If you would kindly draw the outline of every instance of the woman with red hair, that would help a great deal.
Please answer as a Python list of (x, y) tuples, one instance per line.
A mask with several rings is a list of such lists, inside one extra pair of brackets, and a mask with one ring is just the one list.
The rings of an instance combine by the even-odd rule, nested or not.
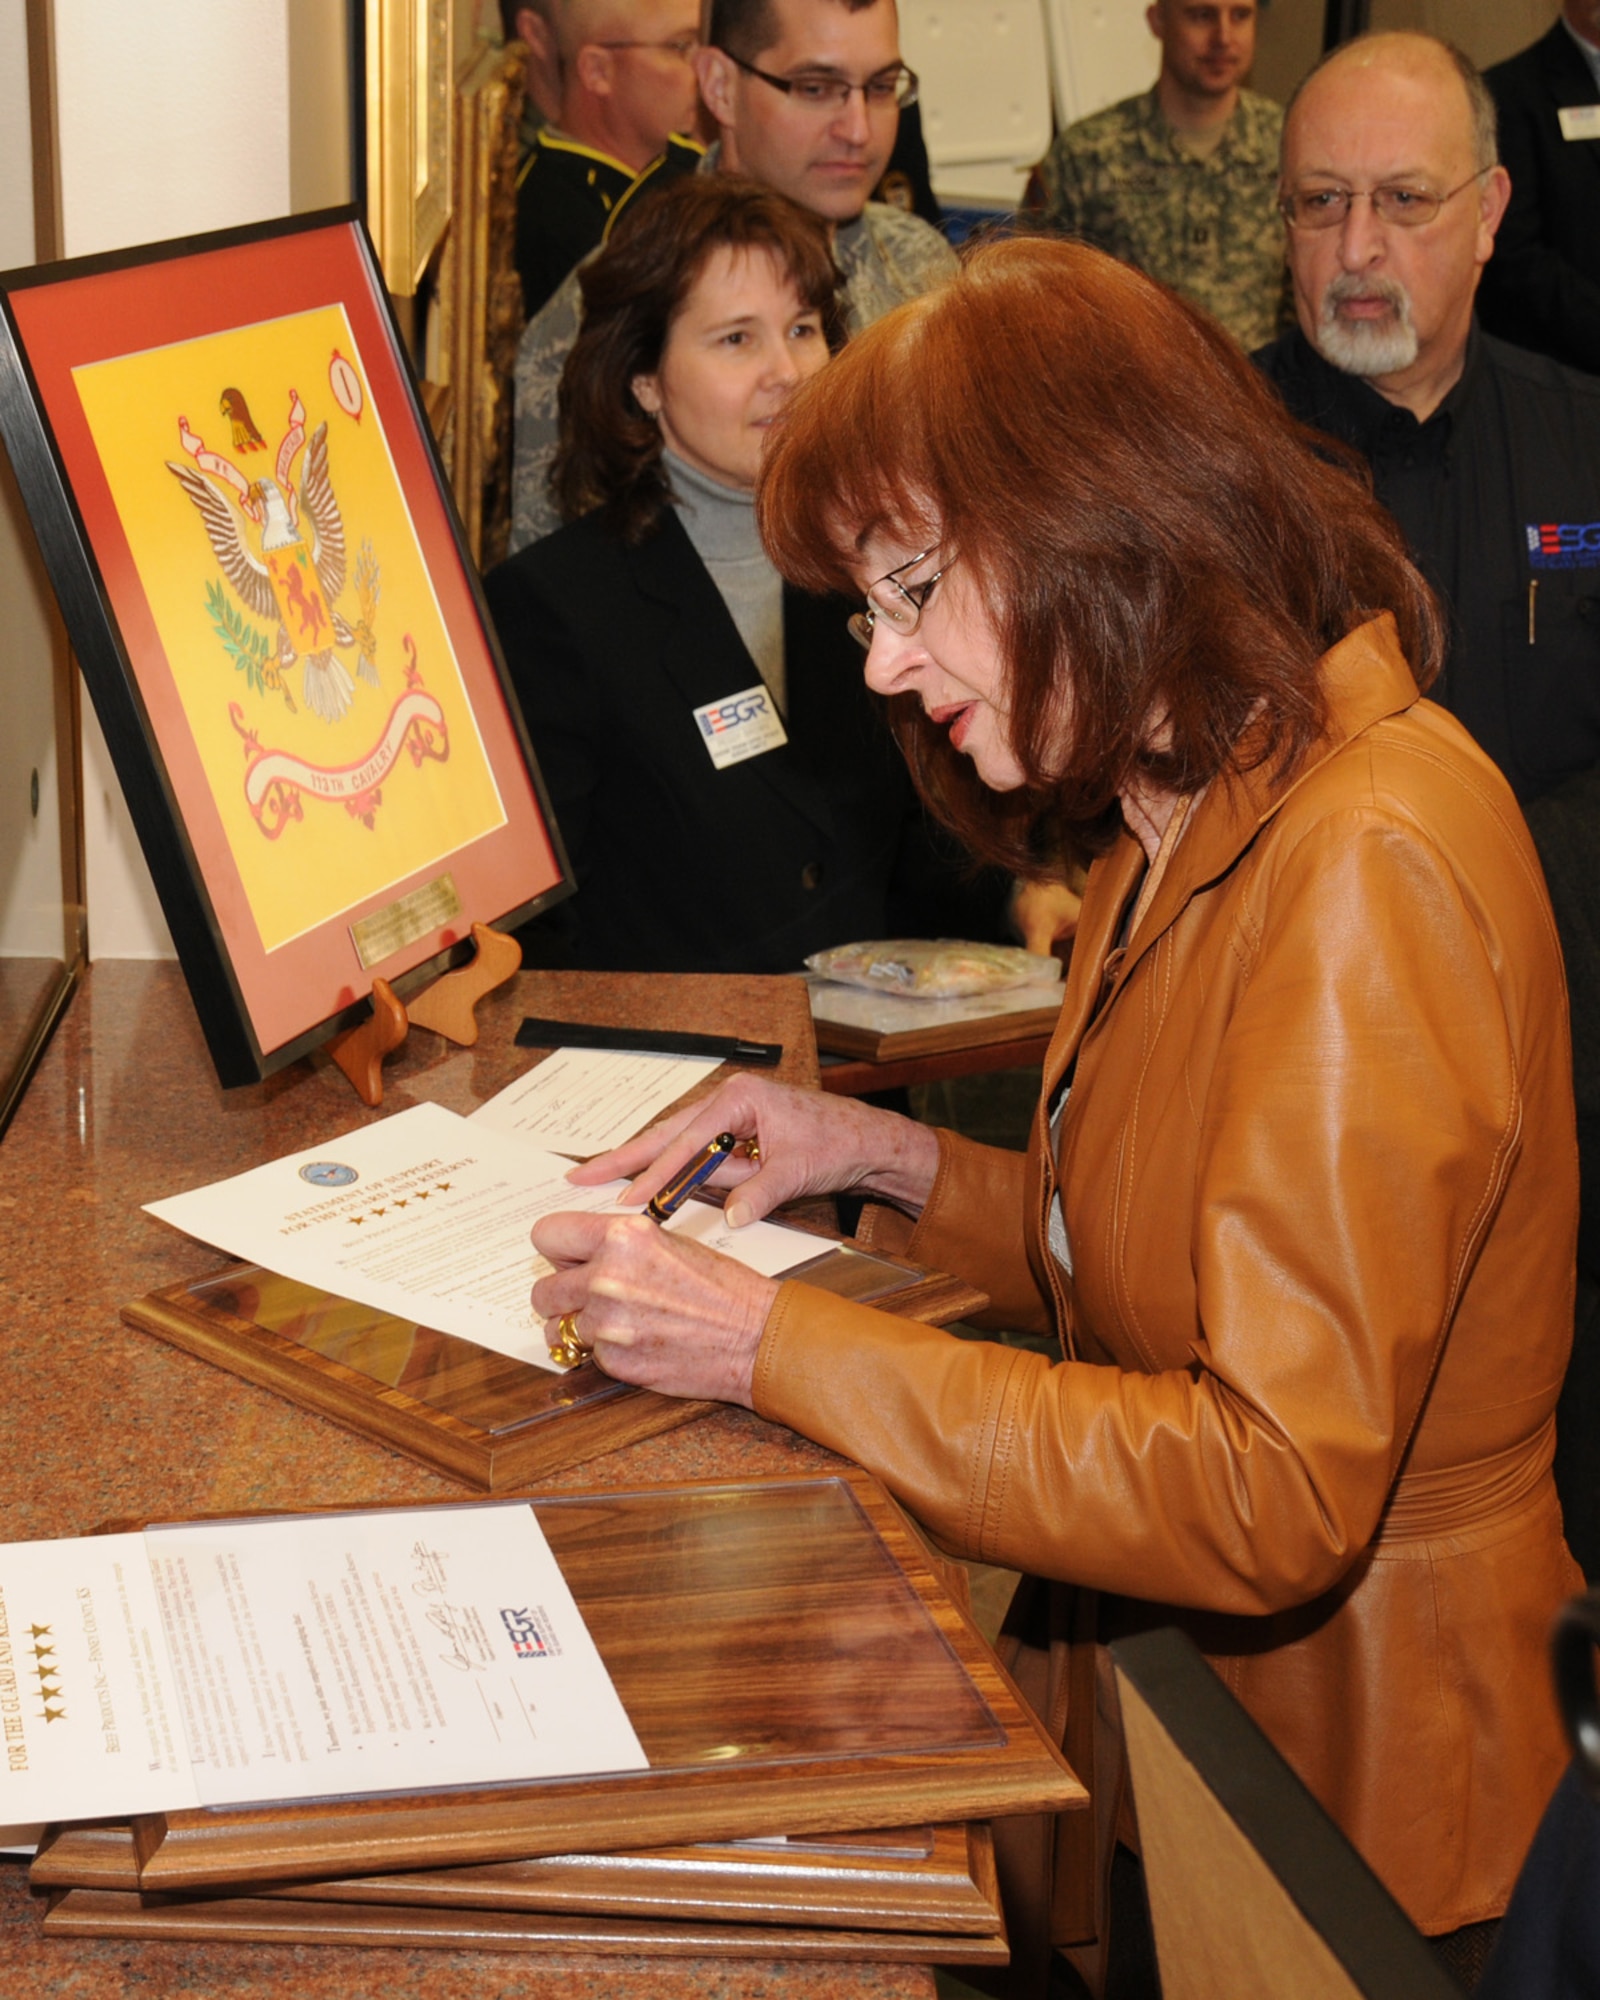
[[(805, 1192), (864, 1192), (876, 1239), (983, 1286), (993, 1326), (1049, 1336), (1055, 1353), (963, 1339), (729, 1265), (631, 1218), (549, 1217), (534, 1238), (559, 1267), (533, 1294), (551, 1329), (567, 1313), (609, 1373), (674, 1393), (741, 1401), (872, 1468), (947, 1549), (1030, 1575), (1007, 1624), (1016, 1669), (1097, 1791), (1095, 1821), (1132, 1838), (1079, 1648), (1152, 1624), (1182, 1624), (1424, 1931), (1448, 1934), (1498, 1916), (1564, 1756), (1543, 1662), (1549, 1618), (1581, 1580), (1565, 1548), (1551, 1470), (1554, 1410), (1570, 1339), (1577, 1167), (1562, 966), (1539, 866), (1509, 789), (1457, 723), (1420, 697), (1440, 658), (1439, 613), (1392, 526), (1351, 472), (1285, 414), (1221, 329), (1136, 273), (1074, 243), (1018, 239), (980, 250), (948, 287), (881, 320), (793, 402), (765, 465), (759, 500), (767, 545), (785, 576), (864, 595), (865, 661), (927, 804), (981, 856), (1024, 872), (1046, 851), (1093, 860), (1030, 1152), (1011, 1156), (856, 1105), (737, 1078), (704, 1105), (578, 1173), (634, 1175), (641, 1200), (721, 1128), (759, 1142), (720, 1172), (735, 1223)], [(1033, 1881), (1037, 1943), (1083, 1940), (1104, 1878), (1067, 1842)]]

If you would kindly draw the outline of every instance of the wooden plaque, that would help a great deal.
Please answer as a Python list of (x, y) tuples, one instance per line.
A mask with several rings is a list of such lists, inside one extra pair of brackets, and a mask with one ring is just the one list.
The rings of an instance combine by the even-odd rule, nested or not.
[[(802, 1837), (777, 1843), (741, 1842), (603, 1855), (586, 1854), (316, 1883), (244, 1888), (238, 1901), (353, 1906), (363, 1917), (381, 1909), (393, 1925), (439, 1912), (486, 1911), (536, 1917), (622, 1919), (704, 1929), (730, 1926), (900, 1934), (887, 1944), (926, 1942), (965, 1940), (989, 1947), (1004, 1936), (989, 1828), (978, 1823)], [(139, 1889), (133, 1830), (122, 1825), (55, 1829), (42, 1844), (29, 1876), (35, 1889), (112, 1892), (120, 1903), (74, 1900), (48, 1929), (74, 1928), (87, 1916), (98, 1930), (115, 1924)], [(196, 1898), (163, 1899), (164, 1908), (195, 1909)]]
[[(560, 1375), (248, 1265), (234, 1265), (207, 1279), (163, 1288), (123, 1307), (122, 1318), (132, 1324), (464, 1482), (490, 1492), (512, 1491), (693, 1419), (714, 1405), (666, 1397), (612, 1380), (590, 1362)], [(976, 1288), (878, 1251), (855, 1245), (804, 1268), (805, 1281), (928, 1323), (943, 1324), (980, 1310), (988, 1301)]]
[(768, 1924), (717, 1924), (699, 1920), (632, 1919), (489, 1910), (294, 1902), (266, 1898), (144, 1899), (134, 1894), (85, 1889), (67, 1891), (52, 1902), (43, 1924), (46, 1935), (217, 1943), (325, 1944), (532, 1953), (581, 1951), (599, 1956), (698, 1957), (880, 1963), (1006, 1965), (1010, 1956), (1003, 1932), (983, 1936), (844, 1930)]
[(935, 1018), (928, 1026), (885, 1029), (859, 1026), (818, 1016), (813, 1025), (820, 1052), (885, 1063), (981, 1047), (1002, 1046), (1049, 1036), (1057, 1024), (1060, 1011), (1060, 988), (1046, 988), (1057, 997), (1048, 1005), (973, 1019), (940, 1021)]
[(134, 1821), (142, 1889), (162, 1892), (314, 1879), (783, 1834), (850, 1831), (909, 1817), (940, 1823), (1081, 1806), (1087, 1794), (939, 1579), (923, 1544), (876, 1481), (854, 1468), (834, 1475), (538, 1497), (530, 1501), (650, 1762), (645, 1771), (465, 1791), (153, 1815)]

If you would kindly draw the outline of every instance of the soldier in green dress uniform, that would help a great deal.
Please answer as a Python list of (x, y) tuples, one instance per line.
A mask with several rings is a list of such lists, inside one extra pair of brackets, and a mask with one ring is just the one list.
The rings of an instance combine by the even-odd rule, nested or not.
[(692, 133), (698, 111), (693, 59), (698, 43), (698, 0), (545, 0), (544, 7), (514, 9), (513, 24), (529, 45), (537, 80), (546, 80), (553, 41), (556, 116), (530, 134), (519, 167), (516, 257), (527, 313), (535, 314), (578, 262), (600, 243), (611, 214), (643, 170), (662, 155), (671, 135)]

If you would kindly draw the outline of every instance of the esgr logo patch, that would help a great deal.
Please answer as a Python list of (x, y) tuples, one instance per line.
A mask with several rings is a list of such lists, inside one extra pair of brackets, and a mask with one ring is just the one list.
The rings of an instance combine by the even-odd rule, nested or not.
[(769, 705), (766, 692), (755, 691), (738, 696), (696, 711), (703, 733), (709, 737), (753, 721), (766, 719)]
[(782, 721), (763, 682), (692, 710), (704, 744), (714, 767), (719, 771), (784, 744), (787, 740)]
[(534, 1659), (559, 1654), (561, 1649), (554, 1637), (542, 1607), (530, 1608), (500, 1608), (499, 1614), (510, 1639), (514, 1655), (521, 1659)]
[(1554, 523), (1526, 524), (1526, 534), (1530, 566), (1536, 569), (1600, 568), (1600, 520), (1584, 523)]

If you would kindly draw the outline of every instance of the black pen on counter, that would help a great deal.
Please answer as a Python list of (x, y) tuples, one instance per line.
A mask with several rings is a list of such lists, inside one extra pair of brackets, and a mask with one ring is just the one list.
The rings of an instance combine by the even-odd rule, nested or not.
[(722, 1161), (734, 1148), (737, 1142), (734, 1133), (724, 1132), (715, 1137), (681, 1168), (675, 1176), (657, 1192), (647, 1205), (646, 1212), (658, 1222), (665, 1222), (684, 1202), (695, 1189), (711, 1175)]

